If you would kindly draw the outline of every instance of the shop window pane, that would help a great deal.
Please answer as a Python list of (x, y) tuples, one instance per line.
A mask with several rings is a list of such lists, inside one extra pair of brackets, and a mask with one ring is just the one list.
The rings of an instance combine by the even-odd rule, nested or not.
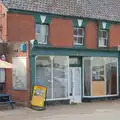
[(91, 59), (90, 58), (86, 59), (85, 57), (84, 62), (84, 96), (91, 96)]
[(107, 87), (106, 94), (108, 95), (117, 94), (117, 59), (115, 58), (109, 58), (108, 60), (107, 58), (106, 65), (106, 79), (107, 77), (106, 86)]
[[(89, 95), (95, 96), (99, 96), (112, 95), (116, 95), (117, 93), (117, 85), (118, 83), (117, 81), (118, 77), (117, 79), (118, 74), (117, 69), (118, 69), (117, 60), (118, 60), (117, 58), (107, 57), (91, 57), (91, 61), (89, 57), (86, 57), (84, 60), (84, 95), (87, 96), (91, 96)], [(92, 76), (92, 81), (91, 78), (91, 74)], [(91, 92), (91, 88), (92, 86), (92, 90)]]
[(51, 73), (51, 61), (50, 57), (45, 57), (39, 56), (41, 57), (37, 57), (36, 62), (36, 83), (37, 85), (41, 85), (47, 87), (47, 99), (51, 99), (52, 97), (52, 88)]
[(69, 64), (68, 66), (68, 61), (67, 57), (61, 56), (56, 56), (55, 58), (54, 56), (53, 65), (53, 98), (67, 98), (68, 96), (68, 68)]
[(80, 59), (81, 58), (74, 57), (70, 57), (69, 62), (70, 60), (70, 65), (80, 65), (81, 64)]
[(105, 75), (104, 66), (105, 62), (103, 58), (101, 57), (95, 57), (93, 58), (92, 59), (92, 96), (104, 96), (105, 94), (105, 88), (106, 90), (105, 85)]

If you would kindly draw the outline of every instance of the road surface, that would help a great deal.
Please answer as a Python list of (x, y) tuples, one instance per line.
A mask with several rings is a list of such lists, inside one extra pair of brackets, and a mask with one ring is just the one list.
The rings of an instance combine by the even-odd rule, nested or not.
[(105, 102), (99, 102), (85, 103), (74, 105), (64, 105), (50, 106), (44, 111), (37, 111), (24, 107), (17, 107), (16, 109), (12, 110), (8, 109), (0, 110), (0, 120), (120, 120), (120, 101), (107, 101)]

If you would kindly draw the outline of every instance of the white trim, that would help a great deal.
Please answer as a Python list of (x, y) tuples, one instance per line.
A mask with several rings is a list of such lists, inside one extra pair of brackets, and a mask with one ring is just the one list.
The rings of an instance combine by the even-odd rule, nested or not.
[(103, 29), (106, 29), (107, 25), (107, 22), (102, 22), (102, 25)]
[[(74, 45), (83, 45), (84, 43), (85, 38), (84, 40), (85, 35), (84, 37), (85, 33), (84, 27), (83, 29), (82, 27), (80, 28), (74, 27), (74, 31), (76, 29), (77, 30), (81, 29), (83, 33), (81, 34), (83, 35), (76, 34), (78, 35), (73, 35), (74, 37)], [(82, 43), (80, 43), (78, 42), (78, 38), (82, 38)], [(77, 43), (75, 42), (75, 38), (77, 38)]]
[(82, 19), (78, 19), (78, 23), (79, 27), (81, 27), (83, 22), (83, 20)]
[(85, 45), (82, 43), (83, 44), (79, 43), (74, 43), (74, 45)]
[(51, 94), (53, 95), (51, 95), (53, 100), (54, 97), (53, 92), (53, 77), (54, 77), (53, 74), (53, 70), (54, 70), (53, 66), (53, 62), (54, 56), (50, 56), (51, 60), (51, 84), (52, 82), (51, 86), (52, 88), (50, 89), (52, 89), (51, 93), (52, 92)]
[(104, 93), (106, 96), (107, 90), (107, 83), (106, 70), (106, 60), (104, 59), (105, 64), (104, 65), (104, 82), (105, 80), (104, 87), (105, 85), (104, 89)]
[[(70, 67), (71, 70), (73, 75), (71, 79), (72, 79), (73, 85), (74, 86), (70, 86), (68, 87), (72, 87), (73, 91), (73, 93), (71, 97), (69, 94), (70, 102), (71, 103), (81, 103), (82, 101), (82, 94), (81, 89), (82, 91), (81, 86), (82, 86), (81, 81), (82, 81), (81, 76), (81, 67)], [(75, 79), (75, 70), (78, 69), (79, 69), (79, 80), (80, 84), (79, 88), (80, 92), (79, 90), (80, 94), (79, 95), (75, 95), (76, 90), (75, 89), (74, 83), (76, 82)]]
[(110, 97), (116, 97), (120, 95), (118, 94), (113, 94), (115, 95), (110, 95), (98, 96), (83, 96), (83, 98), (97, 98)]
[(70, 69), (70, 66), (69, 68), (70, 60), (68, 55), (68, 99), (70, 95), (70, 93), (69, 84), (70, 86), (69, 82), (70, 76), (69, 77), (70, 73), (69, 75), (70, 71), (69, 73)]
[[(101, 35), (98, 36), (99, 39), (98, 39), (99, 42), (98, 42), (98, 45), (99, 47), (107, 47), (108, 45), (106, 45), (105, 44), (103, 45), (101, 44), (101, 40), (104, 40), (104, 41), (106, 40), (106, 44), (107, 44), (108, 38), (110, 37), (108, 36), (109, 34), (108, 31), (103, 29), (102, 30), (99, 30), (99, 32), (106, 32), (107, 36), (104, 38), (104, 37), (101, 37)], [(100, 34), (101, 34), (101, 33)]]
[(118, 57), (117, 60), (117, 95), (119, 95), (119, 68)]
[(41, 21), (43, 23), (45, 23), (46, 17), (47, 16), (44, 16), (40, 15)]
[(91, 86), (91, 91), (90, 92), (92, 97), (92, 88), (93, 88), (92, 84), (92, 61), (93, 57), (91, 57), (90, 60), (91, 68), (90, 66), (91, 72), (90, 70), (91, 76), (90, 75), (91, 79), (90, 77), (91, 82), (90, 80)]
[(82, 73), (81, 73), (83, 76), (83, 80), (82, 78), (83, 84), (82, 82), (83, 87), (82, 91), (83, 93), (82, 93), (84, 97), (84, 78), (85, 78), (84, 75), (85, 75), (84, 72), (84, 60), (85, 58), (83, 56), (82, 61)]
[(70, 98), (56, 98), (54, 99), (46, 99), (46, 101), (55, 101), (58, 100), (56, 101), (60, 100), (58, 101), (63, 100), (70, 100)]

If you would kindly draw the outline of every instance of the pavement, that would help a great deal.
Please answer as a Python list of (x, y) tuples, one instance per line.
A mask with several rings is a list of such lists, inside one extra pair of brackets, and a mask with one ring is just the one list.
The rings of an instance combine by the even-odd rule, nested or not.
[(63, 105), (49, 106), (43, 111), (39, 111), (33, 110), (29, 108), (23, 107), (15, 107), (17, 108), (13, 110), (9, 109), (4, 109), (0, 110), (0, 120), (120, 120), (120, 101), (107, 101), (103, 102), (99, 102), (85, 103), (70, 105)]

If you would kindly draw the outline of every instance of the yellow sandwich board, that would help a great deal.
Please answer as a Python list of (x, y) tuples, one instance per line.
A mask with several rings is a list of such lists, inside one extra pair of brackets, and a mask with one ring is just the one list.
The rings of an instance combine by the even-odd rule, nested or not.
[(37, 85), (35, 86), (34, 86), (32, 98), (31, 105), (35, 107), (39, 107), (44, 109), (45, 104), (45, 100), (47, 91), (47, 88), (43, 86), (39, 86)]

